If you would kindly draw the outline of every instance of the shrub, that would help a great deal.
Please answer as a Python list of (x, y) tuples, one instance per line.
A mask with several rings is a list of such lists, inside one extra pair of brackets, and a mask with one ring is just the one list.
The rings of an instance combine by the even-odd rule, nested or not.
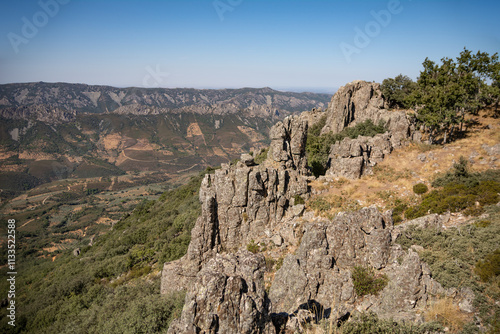
[(422, 196), (422, 202), (418, 205), (410, 208), (405, 212), (405, 216), (409, 219), (413, 219), (427, 214), (428, 212), (441, 214), (448, 211), (453, 212), (464, 211), (464, 214), (473, 215), (480, 215), (483, 211), (484, 205), (496, 204), (500, 199), (499, 193), (500, 191), (500, 171), (495, 171), (491, 170), (480, 173), (472, 173), (467, 169), (468, 160), (460, 159), (459, 163), (455, 163), (451, 170), (443, 176), (436, 179), (432, 184), (434, 187), (442, 187)]
[(415, 194), (420, 195), (426, 193), (428, 190), (428, 186), (422, 183), (418, 183), (413, 186), (413, 190)]
[(307, 206), (311, 209), (317, 212), (325, 212), (331, 209), (331, 205), (326, 199), (322, 197), (317, 196), (312, 198), (308, 201)]
[(484, 283), (495, 277), (500, 275), (500, 248), (489, 254), (483, 259), (477, 262), (475, 266), (474, 271), (481, 279)]
[(258, 244), (256, 244), (253, 238), (247, 246), (247, 250), (255, 254), (259, 252), (260, 250), (260, 248)]
[(387, 285), (388, 281), (387, 275), (376, 275), (373, 268), (365, 266), (354, 266), (353, 270), (351, 273), (355, 291), (358, 296), (363, 296), (369, 294), (376, 295)]
[(392, 218), (394, 223), (399, 223), (403, 220), (402, 215), (408, 207), (409, 206), (405, 203), (400, 203), (394, 207), (392, 214)]
[(260, 153), (254, 158), (254, 162), (257, 164), (261, 164), (263, 162), (267, 159), (267, 155), (268, 155), (269, 148), (265, 148), (267, 149), (261, 149)]
[(294, 198), (294, 205), (303, 204), (305, 204), (305, 200), (299, 195), (295, 195)]
[(283, 259), (284, 261), (283, 257), (280, 257), (276, 262), (276, 263), (275, 267), (276, 271), (280, 269), (281, 268), (283, 264)]
[(272, 258), (268, 257), (266, 257), (265, 260), (265, 264), (266, 270), (267, 272), (271, 272), (275, 266), (275, 265), (277, 261)]
[(489, 220), (481, 220), (476, 222), (475, 221), (474, 226), (478, 227), (483, 228), (487, 227), (491, 225), (491, 221)]

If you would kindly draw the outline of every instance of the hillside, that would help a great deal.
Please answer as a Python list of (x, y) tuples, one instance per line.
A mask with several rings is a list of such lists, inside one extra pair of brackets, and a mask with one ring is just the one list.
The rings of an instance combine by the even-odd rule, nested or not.
[[(399, 333), (475, 333), (498, 330), (498, 266), (497, 251), (500, 232), (498, 153), (500, 123), (488, 109), (473, 117), (470, 127), (463, 137), (445, 145), (430, 145), (410, 140), (417, 137), (409, 122), (405, 138), (397, 134), (404, 122), (384, 134), (376, 133), (359, 137), (354, 132), (364, 133), (366, 109), (359, 108), (360, 96), (352, 93), (358, 121), (338, 131), (342, 145), (350, 144), (349, 154), (331, 153), (331, 158), (350, 166), (350, 160), (360, 160), (352, 143), (360, 142), (361, 152), (371, 146), (373, 154), (362, 158), (375, 165), (355, 177), (336, 176), (329, 165), (324, 176), (314, 177), (309, 174), (305, 149), (311, 143), (310, 133), (321, 118), (333, 119), (334, 105), (325, 112), (308, 112), (277, 123), (270, 131), (270, 149), (254, 156), (243, 155), (240, 161), (202, 172), (185, 185), (137, 206), (132, 213), (123, 215), (109, 231), (87, 227), (81, 237), (55, 251), (36, 251), (51, 242), (63, 226), (49, 224), (49, 232), (41, 238), (20, 228), (19, 299), (19, 332), (41, 333), (58, 332), (85, 333), (162, 332), (183, 333), (193, 328), (199, 331), (269, 333), (355, 333), (395, 331)], [(381, 108), (376, 114), (386, 116), (386, 129), (402, 114)], [(86, 211), (68, 223), (68, 228), (93, 212)], [(413, 187), (424, 183), (428, 189), (423, 194)], [(376, 85), (362, 83), (361, 88), (378, 90)], [(12, 216), (21, 223), (26, 223), (28, 217)], [(377, 149), (394, 145), (385, 153)], [(423, 204), (428, 205), (423, 214), (418, 211)], [(454, 204), (443, 208), (435, 203)], [(367, 94), (368, 101), (378, 94)]]

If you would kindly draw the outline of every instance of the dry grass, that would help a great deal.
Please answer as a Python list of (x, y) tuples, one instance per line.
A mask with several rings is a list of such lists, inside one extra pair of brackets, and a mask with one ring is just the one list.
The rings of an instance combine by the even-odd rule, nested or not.
[[(485, 117), (488, 112), (484, 112), (470, 118), (478, 124), (471, 129), (465, 138), (459, 139), (447, 145), (430, 145), (423, 143), (412, 143), (408, 146), (397, 149), (374, 168), (373, 175), (366, 175), (356, 180), (348, 180), (341, 178), (332, 179), (328, 182), (316, 180), (310, 183), (311, 187), (332, 207), (328, 210), (320, 210), (323, 215), (334, 215), (338, 212), (349, 208), (346, 204), (339, 205), (339, 197), (342, 197), (344, 202), (357, 203), (362, 207), (375, 205), (382, 210), (394, 208), (394, 199), (398, 198), (405, 203), (415, 203), (419, 199), (413, 192), (413, 186), (418, 183), (424, 183), (428, 185), (439, 175), (450, 169), (460, 156), (469, 157), (474, 156), (472, 166), (473, 171), (481, 172), (491, 168), (496, 169), (500, 168), (500, 159), (493, 161), (481, 145), (491, 146), (500, 143), (500, 119)], [(418, 156), (422, 154), (426, 155), (423, 162)], [(392, 197), (383, 195), (391, 193)]]
[(456, 333), (460, 331), (466, 323), (470, 321), (470, 316), (460, 311), (458, 306), (452, 303), (452, 300), (449, 298), (445, 298), (434, 301), (430, 306), (425, 313), (425, 319), (429, 322), (436, 321), (440, 323), (445, 327), (448, 327), (451, 333)]

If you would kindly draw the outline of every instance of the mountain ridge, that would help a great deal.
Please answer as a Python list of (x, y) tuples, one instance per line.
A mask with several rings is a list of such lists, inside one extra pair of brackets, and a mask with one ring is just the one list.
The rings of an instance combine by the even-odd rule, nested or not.
[[(29, 106), (44, 106), (49, 109), (58, 108), (74, 113), (114, 113), (150, 114), (191, 112), (203, 114), (228, 114), (247, 111), (254, 115), (269, 116), (284, 114), (325, 107), (331, 98), (331, 94), (285, 92), (274, 90), (268, 87), (258, 88), (220, 89), (170, 88), (149, 88), (133, 87), (119, 88), (111, 86), (63, 83), (30, 82), (32, 83), (17, 83), (0, 85), (0, 110), (11, 108), (10, 114), (14, 114), (17, 108)], [(2, 114), (10, 115), (5, 110)]]

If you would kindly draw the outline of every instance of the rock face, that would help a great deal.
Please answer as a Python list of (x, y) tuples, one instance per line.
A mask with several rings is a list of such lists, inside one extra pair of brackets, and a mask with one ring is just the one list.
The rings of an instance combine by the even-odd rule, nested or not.
[(336, 92), (331, 101), (326, 112), (328, 116), (326, 124), (321, 133), (332, 132), (336, 134), (354, 122), (361, 122), (367, 119), (377, 120), (380, 109), (384, 109), (384, 100), (380, 88), (380, 84), (367, 82), (358, 80), (350, 83), (342, 87)]
[(270, 304), (265, 292), (263, 279), (265, 264), (264, 257), (255, 255), (249, 252), (245, 251), (230, 255), (217, 255), (208, 262), (198, 274), (187, 292), (185, 305), (180, 319), (173, 322), (170, 327), (168, 333), (218, 333), (222, 334), (247, 333), (275, 333), (269, 313)]
[(296, 196), (307, 196), (308, 190), (306, 175), (305, 141), (307, 129), (307, 123), (294, 116), (276, 124), (271, 131), (273, 135), (268, 161), (258, 166), (249, 166), (241, 161), (234, 166), (225, 164), (212, 175), (206, 175), (202, 183), (199, 193), (203, 211), (191, 233), (191, 241), (186, 255), (179, 260), (165, 264), (162, 276), (162, 293), (182, 289), (189, 285), (203, 265), (220, 252), (235, 252), (241, 248), (245, 248), (249, 242), (273, 231), (280, 223), (287, 212), (298, 209), (292, 206)]
[[(389, 213), (380, 214), (374, 206), (352, 213), (343, 213), (330, 222), (311, 223), (307, 226), (300, 245), (296, 253), (287, 256), (280, 270), (276, 273), (274, 282), (271, 287), (269, 297), (272, 303), (273, 311), (292, 313), (313, 301), (322, 312), (319, 316), (328, 317), (332, 316), (338, 319), (347, 317), (354, 312), (370, 310), (375, 312), (380, 316), (414, 321), (419, 319), (419, 315), (430, 295), (445, 291), (431, 278), (428, 266), (420, 261), (418, 254), (411, 249), (406, 252), (398, 245), (392, 243), (391, 233), (394, 227)], [(351, 271), (355, 265), (370, 267), (389, 278), (389, 283), (378, 296), (371, 295), (360, 297), (355, 294)]]
[[(348, 318), (353, 312), (374, 311), (381, 317), (420, 322), (422, 311), (431, 295), (446, 292), (431, 278), (428, 266), (422, 262), (414, 247), (404, 251), (394, 240), (410, 225), (441, 227), (442, 218), (434, 215), (394, 228), (390, 212), (380, 213), (376, 207), (364, 208), (356, 212), (341, 213), (331, 220), (304, 214), (303, 200), (309, 197), (307, 166), (305, 147), (309, 117), (289, 117), (271, 128), (271, 144), (267, 160), (260, 165), (255, 165), (251, 156), (242, 156), (242, 160), (235, 165), (224, 165), (212, 175), (204, 176), (199, 195), (202, 206), (202, 213), (193, 229), (187, 254), (179, 260), (163, 265), (161, 293), (188, 288), (182, 316), (171, 325), (168, 333), (279, 333), (302, 331), (304, 323), (330, 317), (335, 321)], [(386, 124), (393, 125), (392, 131), (370, 138), (347, 139), (333, 146), (331, 157), (333, 171), (347, 177), (358, 177), (368, 168), (380, 161), (408, 136), (409, 125), (402, 126), (391, 116)], [(263, 279), (265, 263), (264, 257), (249, 253), (244, 248), (255, 240), (263, 240), (281, 249), (298, 246), (295, 252), (286, 256), (280, 269), (276, 272), (268, 295), (264, 289)], [(356, 82), (351, 85), (350, 107), (344, 110), (345, 127), (354, 121), (360, 109), (377, 116), (375, 109), (383, 107), (382, 96), (377, 94), (378, 85)], [(368, 267), (379, 275), (387, 275), (388, 285), (377, 295), (358, 296), (355, 291), (352, 273), (355, 266)], [(463, 301), (464, 308), (470, 306)]]
[(413, 135), (414, 131), (406, 114), (402, 111), (390, 111), (384, 108), (386, 105), (380, 88), (380, 84), (357, 80), (350, 83), (340, 88), (333, 97), (326, 111), (327, 117), (326, 123), (322, 130), (322, 134), (330, 132), (337, 133), (349, 126), (355, 125), (367, 120), (372, 120), (374, 124), (382, 123), (391, 133), (393, 146), (397, 147), (401, 145), (401, 142)]
[(359, 178), (360, 176), (371, 172), (371, 168), (383, 160), (385, 156), (391, 153), (394, 147), (391, 140), (392, 136), (387, 131), (386, 133), (370, 137), (360, 136), (356, 139), (346, 138), (342, 141), (332, 145), (329, 157), (329, 162), (327, 174), (336, 177), (343, 177), (351, 179)]
[(281, 167), (303, 171), (307, 168), (307, 162), (305, 158), (305, 148), (307, 137), (308, 123), (305, 119), (298, 117), (288, 117), (282, 122), (280, 122), (273, 126), (270, 132), (271, 143), (269, 153), (274, 161), (279, 163)]
[(353, 179), (370, 172), (373, 167), (395, 148), (402, 146), (410, 139), (420, 140), (419, 132), (415, 130), (404, 111), (389, 111), (385, 109), (385, 104), (379, 84), (362, 81), (355, 81), (340, 88), (334, 96), (326, 112), (327, 116), (326, 125), (322, 128), (322, 133), (332, 132), (337, 133), (349, 126), (355, 125), (367, 120), (372, 120), (374, 124), (383, 124), (388, 130), (386, 134), (377, 135), (373, 138), (361, 136), (355, 139), (346, 138), (341, 142), (332, 146), (329, 158), (330, 160), (327, 174), (336, 177), (340, 176)]

